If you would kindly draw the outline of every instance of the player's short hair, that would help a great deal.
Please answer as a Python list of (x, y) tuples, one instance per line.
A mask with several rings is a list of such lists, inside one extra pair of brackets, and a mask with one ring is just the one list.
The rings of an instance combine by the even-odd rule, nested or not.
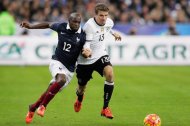
[(81, 17), (80, 13), (74, 12), (72, 13), (71, 13), (69, 17), (69, 21), (73, 20), (74, 18)]
[(104, 11), (109, 12), (109, 8), (103, 3), (98, 3), (97, 5), (96, 3), (95, 10), (95, 14), (98, 14), (99, 11)]

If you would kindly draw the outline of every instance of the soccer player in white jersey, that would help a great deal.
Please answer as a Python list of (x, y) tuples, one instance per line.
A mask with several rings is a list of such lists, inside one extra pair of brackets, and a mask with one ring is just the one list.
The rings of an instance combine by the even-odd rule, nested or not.
[(78, 82), (78, 85), (76, 93), (77, 95), (77, 99), (75, 103), (74, 104), (74, 108), (75, 112), (79, 112), (81, 110), (83, 97), (87, 83), (92, 77), (92, 75), (93, 71), (97, 71), (100, 75), (105, 77), (104, 88), (104, 102), (103, 107), (101, 113), (101, 115), (106, 117), (107, 118), (111, 119), (114, 117), (108, 105), (111, 98), (114, 87), (114, 75), (112, 65), (110, 62), (110, 59), (106, 51), (106, 49), (105, 45), (107, 38), (106, 40), (107, 35), (111, 33), (115, 38), (115, 40), (121, 40), (121, 36), (119, 34), (115, 33), (111, 30), (114, 24), (112, 20), (108, 17), (109, 13), (109, 9), (106, 5), (102, 3), (98, 3), (95, 8), (95, 14), (94, 18), (90, 18), (86, 23), (83, 28), (86, 34), (86, 44), (82, 47), (91, 51), (86, 52), (84, 53), (88, 54), (89, 58), (85, 58), (83, 55), (79, 55), (77, 68), (76, 70)]

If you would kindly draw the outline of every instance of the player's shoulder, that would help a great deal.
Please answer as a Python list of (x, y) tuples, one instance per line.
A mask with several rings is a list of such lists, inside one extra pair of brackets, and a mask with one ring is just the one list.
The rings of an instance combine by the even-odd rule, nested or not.
[(52, 22), (51, 25), (56, 25), (66, 27), (67, 25), (67, 23), (65, 22)]
[(63, 22), (54, 22), (50, 24), (50, 27), (56, 27), (58, 29), (65, 29), (67, 25), (67, 23)]
[(95, 19), (91, 18), (84, 24), (83, 28), (85, 32), (87, 30), (92, 30), (96, 25), (95, 26), (94, 20)]
[(90, 18), (85, 24), (86, 25), (94, 25), (94, 18)]
[(68, 23), (64, 22), (61, 22), (63, 23), (60, 23), (60, 27), (62, 27), (66, 29)]
[(114, 24), (113, 20), (111, 18), (107, 18), (106, 25), (110, 25), (113, 26)]

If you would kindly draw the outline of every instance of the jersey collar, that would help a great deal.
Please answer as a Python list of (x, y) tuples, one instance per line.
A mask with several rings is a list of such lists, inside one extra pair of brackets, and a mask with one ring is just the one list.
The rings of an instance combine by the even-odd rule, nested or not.
[[(67, 29), (72, 30), (69, 25), (69, 23), (67, 23), (67, 25), (66, 29), (69, 30)], [(81, 33), (81, 25), (78, 30), (79, 31), (74, 32), (77, 33)]]
[(102, 25), (98, 24), (98, 23), (95, 18), (94, 16), (94, 20), (96, 24), (100, 26), (104, 26), (106, 24)]

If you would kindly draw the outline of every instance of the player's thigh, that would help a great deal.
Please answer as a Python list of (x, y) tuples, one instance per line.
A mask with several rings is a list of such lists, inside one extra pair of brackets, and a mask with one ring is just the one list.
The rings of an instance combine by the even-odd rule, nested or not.
[(112, 67), (112, 65), (110, 61), (110, 59), (108, 55), (104, 55), (106, 56), (103, 56), (99, 59), (96, 61), (95, 66), (95, 70), (102, 76), (105, 74), (104, 69), (108, 67), (108, 68)]
[(49, 67), (50, 72), (52, 76), (52, 81), (56, 81), (57, 74), (58, 75), (64, 75), (65, 79), (65, 82), (64, 87), (68, 85), (70, 82), (74, 74), (74, 72), (70, 72), (62, 63), (56, 60), (51, 60)]
[(83, 86), (84, 85), (92, 78), (93, 68), (93, 64), (87, 65), (82, 65), (78, 64), (77, 66), (76, 73), (79, 85)]

